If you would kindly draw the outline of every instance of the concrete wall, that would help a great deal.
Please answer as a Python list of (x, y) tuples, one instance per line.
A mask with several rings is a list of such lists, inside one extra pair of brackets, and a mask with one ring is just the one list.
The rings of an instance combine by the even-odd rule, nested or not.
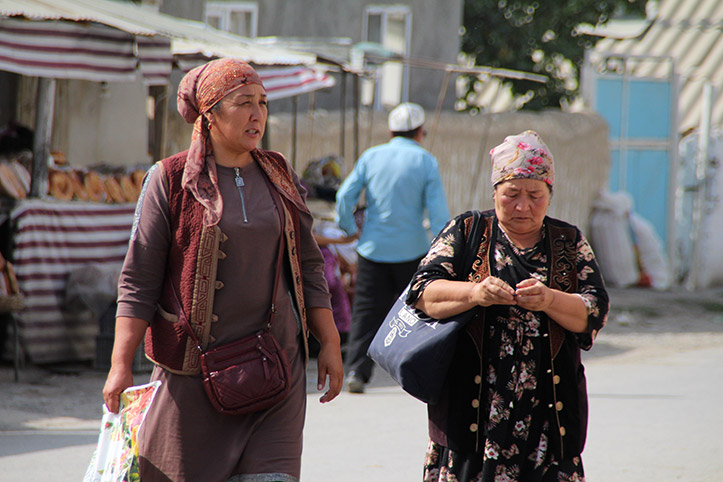
[[(63, 152), (70, 166), (79, 167), (104, 164), (114, 166), (131, 166), (150, 163), (151, 157), (148, 152), (148, 119), (146, 113), (146, 88), (140, 80), (134, 83), (103, 83), (75, 80), (58, 80), (57, 86), (51, 150)], [(18, 118), (22, 124), (35, 128), (36, 79), (22, 76), (18, 96)]]
[(174, 16), (202, 22), (204, 21), (205, 13), (205, 0), (153, 0), (145, 3), (154, 4), (159, 6), (159, 11)]
[[(462, 24), (463, 0), (409, 0), (402, 2), (391, 0), (259, 0), (259, 36), (306, 37), (350, 37), (353, 43), (362, 41), (363, 9), (368, 5), (398, 5), (402, 3), (410, 7), (412, 16), (410, 57), (445, 63), (456, 63), (461, 41), (459, 30)], [(435, 107), (445, 72), (426, 68), (410, 67), (409, 100), (419, 103), (427, 108)], [(337, 84), (329, 95), (317, 96), (317, 107), (339, 109), (340, 88)], [(449, 87), (445, 108), (452, 109), (454, 100), (454, 90)], [(349, 78), (347, 104), (352, 106), (352, 84)], [(279, 103), (277, 109), (288, 111), (288, 103)], [(305, 108), (307, 104), (300, 104), (300, 108)], [(342, 77), (336, 76), (339, 83)]]
[[(489, 150), (503, 141), (505, 136), (529, 129), (536, 130), (547, 144), (555, 158), (556, 180), (551, 207), (548, 214), (578, 225), (586, 233), (591, 206), (599, 191), (606, 186), (610, 167), (607, 123), (596, 114), (574, 114), (550, 111), (542, 113), (513, 113), (471, 116), (457, 113), (442, 113), (435, 133), (433, 117), (428, 122), (429, 134), (423, 143), (438, 159), (451, 213), (457, 214), (470, 209), (489, 209), (493, 207)], [(309, 161), (340, 152), (339, 113), (318, 113), (313, 119), (306, 115), (299, 116), (296, 170), (301, 174)], [(365, 111), (360, 124), (360, 147), (362, 151), (368, 147), (388, 140), (385, 114), (376, 113), (370, 118)], [(271, 115), (268, 132), (271, 149), (282, 152), (291, 161), (290, 115)], [(353, 169), (353, 120), (350, 114), (346, 122), (345, 151), (345, 173)]]

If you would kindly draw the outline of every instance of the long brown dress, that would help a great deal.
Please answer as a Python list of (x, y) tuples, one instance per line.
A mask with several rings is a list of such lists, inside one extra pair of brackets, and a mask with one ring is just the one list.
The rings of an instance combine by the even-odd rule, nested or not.
[[(163, 381), (140, 432), (141, 477), (143, 481), (295, 481), (299, 479), (303, 429), (306, 404), (306, 385), (303, 355), (300, 345), (300, 326), (293, 311), (289, 285), (282, 275), (276, 301), (278, 309), (272, 331), (287, 352), (292, 363), (292, 392), (285, 401), (269, 410), (242, 416), (223, 415), (215, 411), (207, 399), (200, 377), (177, 375), (155, 366), (151, 379)], [(274, 203), (260, 166), (255, 162), (241, 170), (244, 204), (236, 186), (234, 169), (218, 166), (219, 186), (224, 202), (223, 215), (218, 227), (230, 238), (220, 246), (226, 256), (218, 264), (218, 279), (223, 285), (215, 294), (214, 311), (219, 321), (212, 326), (210, 347), (237, 339), (261, 329), (267, 321), (281, 227)], [(150, 320), (155, 309), (166, 268), (166, 256), (170, 240), (167, 197), (161, 169), (157, 168), (149, 177), (148, 186), (139, 204), (137, 227), (132, 237), (119, 286), (118, 316), (130, 316)], [(330, 307), (330, 299), (323, 275), (324, 261), (311, 233), (312, 216), (300, 212), (301, 255), (306, 307)], [(295, 177), (297, 187), (305, 194)]]

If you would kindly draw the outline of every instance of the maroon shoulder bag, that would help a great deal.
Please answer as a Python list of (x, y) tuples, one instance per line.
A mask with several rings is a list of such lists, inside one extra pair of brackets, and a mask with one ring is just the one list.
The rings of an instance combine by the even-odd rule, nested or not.
[(198, 339), (183, 309), (175, 286), (173, 286), (174, 301), (179, 318), (185, 331), (193, 339), (201, 353), (201, 368), (205, 390), (211, 403), (218, 412), (230, 415), (241, 415), (268, 409), (286, 398), (291, 388), (291, 370), (287, 353), (279, 344), (271, 332), (271, 328), (276, 310), (275, 302), (283, 260), (285, 245), (285, 237), (283, 233), (283, 212), (274, 188), (270, 186), (271, 193), (277, 206), (277, 210), (281, 219), (282, 233), (278, 251), (272, 299), (267, 326), (263, 330), (235, 341), (214, 348), (204, 352)]

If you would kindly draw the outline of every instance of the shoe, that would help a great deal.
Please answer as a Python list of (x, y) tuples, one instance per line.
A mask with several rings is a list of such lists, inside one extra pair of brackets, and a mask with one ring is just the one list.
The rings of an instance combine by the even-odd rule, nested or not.
[(352, 373), (346, 378), (346, 382), (347, 388), (349, 393), (356, 393), (360, 394), (364, 393), (365, 389), (365, 384), (362, 379), (361, 379), (354, 374)]

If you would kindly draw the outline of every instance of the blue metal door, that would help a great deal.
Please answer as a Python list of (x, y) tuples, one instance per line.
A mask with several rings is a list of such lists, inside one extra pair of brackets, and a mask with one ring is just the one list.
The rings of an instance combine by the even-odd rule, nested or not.
[(636, 78), (624, 75), (600, 75), (595, 79), (594, 108), (609, 123), (611, 152), (610, 191), (627, 191), (634, 198), (634, 211), (652, 223), (664, 246), (667, 245), (673, 203), (671, 197), (671, 175), (675, 155), (671, 148), (671, 128), (674, 124), (674, 91), (672, 79)]

